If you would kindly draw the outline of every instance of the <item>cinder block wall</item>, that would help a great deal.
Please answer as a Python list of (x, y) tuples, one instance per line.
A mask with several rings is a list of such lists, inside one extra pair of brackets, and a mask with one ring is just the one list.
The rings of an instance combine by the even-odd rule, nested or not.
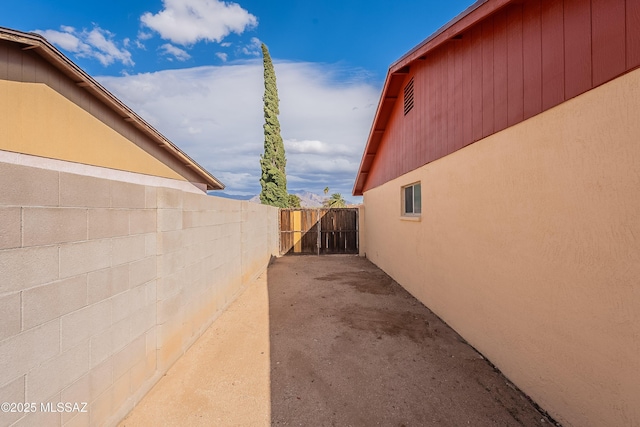
[[(0, 413), (0, 426), (67, 425), (113, 425), (122, 418), (243, 289), (249, 281), (265, 269), (272, 255), (277, 254), (277, 209), (159, 187), (146, 186), (0, 162), (0, 272), (0, 402), (32, 402), (37, 404), (37, 413)], [(41, 411), (41, 402), (87, 402), (86, 413), (47, 413)]]

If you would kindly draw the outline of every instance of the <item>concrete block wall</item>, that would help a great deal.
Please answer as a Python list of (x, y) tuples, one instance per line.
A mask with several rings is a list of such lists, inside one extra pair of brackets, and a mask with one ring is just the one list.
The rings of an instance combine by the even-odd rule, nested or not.
[[(277, 209), (160, 187), (146, 186), (7, 163), (0, 165), (0, 226), (0, 402), (36, 403), (37, 412), (0, 412), (0, 426), (61, 425), (113, 425), (123, 418), (152, 386), (243, 289), (249, 279), (264, 271), (272, 254), (277, 254)], [(43, 413), (41, 403), (86, 402), (86, 412)]]
[(158, 362), (161, 369), (171, 366), (212, 322), (211, 313), (219, 313), (234, 300), (249, 282), (265, 269), (272, 255), (277, 254), (278, 220), (276, 209), (252, 203), (186, 193), (170, 189), (158, 189), (158, 296)]

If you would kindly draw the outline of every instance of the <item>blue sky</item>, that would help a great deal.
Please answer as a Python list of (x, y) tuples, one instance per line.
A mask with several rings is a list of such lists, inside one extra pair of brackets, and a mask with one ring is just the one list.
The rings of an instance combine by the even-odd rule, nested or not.
[(281, 111), (280, 118), (287, 156), (288, 186), (290, 190), (306, 190), (321, 194), (325, 187), (349, 197), (371, 123), (389, 65), (470, 5), (474, 1), (376, 0), (277, 1), (247, 0), (224, 2), (216, 0), (113, 0), (106, 2), (59, 0), (23, 0), (0, 2), (0, 25), (18, 30), (39, 32), (75, 62), (227, 185), (226, 192), (236, 194), (259, 194), (259, 157), (262, 151), (262, 103), (263, 87), (260, 42), (267, 44), (275, 64)]

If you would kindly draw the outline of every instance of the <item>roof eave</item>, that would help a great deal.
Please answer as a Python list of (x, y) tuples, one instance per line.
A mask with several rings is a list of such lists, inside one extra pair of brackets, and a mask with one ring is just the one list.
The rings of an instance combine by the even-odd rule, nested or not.
[(6, 28), (0, 26), (0, 40), (6, 40), (25, 45), (24, 49), (35, 49), (37, 53), (73, 80), (79, 86), (84, 88), (111, 108), (126, 121), (140, 130), (165, 149), (186, 166), (193, 170), (198, 176), (204, 180), (208, 190), (220, 190), (225, 188), (224, 184), (207, 171), (179, 148), (116, 97), (51, 44), (41, 35), (34, 33), (26, 33)]
[[(390, 93), (391, 86), (390, 81), (395, 75), (405, 74), (416, 60), (421, 60), (431, 51), (485, 18), (507, 4), (520, 0), (478, 0), (392, 64), (389, 68), (378, 106), (356, 178), (352, 192), (353, 196), (362, 196), (371, 165), (376, 155), (379, 141), (376, 142), (376, 132), (383, 132), (386, 128), (388, 117), (381, 113), (383, 106), (387, 101), (387, 108), (393, 108), (399, 92)], [(392, 100), (390, 106), (387, 100)]]

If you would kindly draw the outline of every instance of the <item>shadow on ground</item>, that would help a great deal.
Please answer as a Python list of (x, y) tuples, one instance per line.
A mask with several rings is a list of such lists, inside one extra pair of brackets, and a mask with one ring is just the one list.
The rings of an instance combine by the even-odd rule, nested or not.
[(552, 421), (539, 412), (527, 399), (480, 355), (436, 316), (369, 261), (356, 256), (282, 257), (270, 265), (268, 278), (271, 368), (271, 425), (336, 426), (464, 426), (527, 426), (552, 425)]

